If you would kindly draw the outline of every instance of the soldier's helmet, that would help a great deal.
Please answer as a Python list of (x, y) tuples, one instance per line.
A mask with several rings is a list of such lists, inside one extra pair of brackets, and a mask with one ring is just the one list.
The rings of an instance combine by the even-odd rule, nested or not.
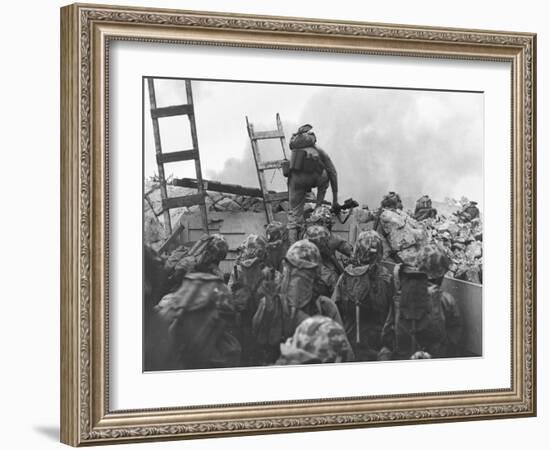
[(352, 257), (353, 261), (357, 264), (369, 264), (379, 260), (382, 256), (383, 250), (383, 245), (382, 238), (375, 230), (368, 230), (360, 233), (354, 246)]
[(432, 357), (428, 352), (422, 351), (416, 351), (410, 358), (411, 360), (422, 359), (432, 359)]
[(220, 278), (215, 275), (207, 273), (194, 272), (186, 275), (183, 280), (181, 285), (177, 291), (165, 295), (155, 307), (156, 312), (164, 319), (171, 322), (183, 314), (201, 309), (214, 308), (221, 310), (229, 310), (232, 308), (230, 300), (230, 294), (228, 288)]
[(293, 266), (300, 269), (312, 269), (317, 267), (321, 260), (320, 252), (317, 246), (308, 240), (304, 239), (296, 242), (288, 249), (286, 256), (286, 260)]
[(383, 208), (398, 209), (402, 209), (403, 207), (401, 199), (398, 193), (392, 191), (385, 195), (381, 202), (381, 207)]
[(297, 131), (298, 134), (305, 133), (306, 133), (312, 130), (313, 126), (309, 124), (303, 124), (305, 125), (300, 126)]
[(323, 250), (328, 250), (328, 246), (330, 238), (330, 233), (328, 229), (324, 226), (320, 225), (310, 225), (306, 230), (304, 238), (314, 243), (322, 253)]
[(428, 195), (424, 195), (417, 200), (415, 209), (416, 211), (420, 209), (428, 208), (432, 208), (432, 201)]
[(224, 237), (219, 234), (214, 234), (210, 235), (203, 235), (192, 247), (189, 252), (189, 256), (193, 256), (198, 258), (198, 262), (203, 264), (213, 262), (218, 263), (226, 257), (228, 250), (228, 245)]
[(288, 230), (285, 225), (278, 221), (273, 221), (267, 225), (265, 229), (266, 237), (268, 242), (274, 242), (280, 240), (286, 240), (288, 236)]
[(329, 228), (332, 226), (333, 221), (332, 214), (329, 207), (326, 205), (321, 205), (316, 207), (308, 220), (309, 223), (312, 224), (322, 225)]
[(429, 279), (438, 279), (444, 276), (449, 269), (451, 262), (444, 249), (435, 243), (431, 243), (422, 247), (417, 254), (416, 266), (419, 271), (425, 273)]
[(295, 331), (294, 335), (286, 343), (281, 345), (281, 353), (282, 357), (292, 358), (292, 355), (299, 356), (298, 360), (313, 362), (328, 363), (334, 363), (350, 361), (354, 361), (354, 354), (343, 327), (329, 317), (321, 316), (313, 316), (302, 321)]
[(265, 237), (254, 234), (250, 234), (242, 243), (239, 248), (239, 259), (246, 260), (251, 260), (257, 258), (263, 260), (266, 256), (266, 242)]

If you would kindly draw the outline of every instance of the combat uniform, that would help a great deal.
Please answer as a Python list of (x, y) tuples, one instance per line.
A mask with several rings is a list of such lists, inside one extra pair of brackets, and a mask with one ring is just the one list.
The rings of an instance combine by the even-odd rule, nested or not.
[(236, 314), (228, 288), (219, 277), (208, 273), (193, 272), (185, 275), (178, 290), (163, 297), (155, 309), (155, 332), (147, 342), (145, 364), (147, 370), (201, 369), (206, 368), (239, 366), (241, 349), (239, 342), (234, 334)]
[(382, 345), (381, 340), (382, 329), (389, 311), (393, 297), (393, 284), (392, 275), (380, 262), (382, 254), (382, 239), (376, 231), (369, 230), (360, 233), (356, 242), (351, 262), (345, 269), (338, 281), (332, 298), (341, 311), (347, 336), (352, 344), (358, 360), (375, 360)]
[(384, 251), (382, 259), (404, 264), (413, 267), (417, 257), (418, 252), (428, 241), (428, 236), (426, 230), (413, 218), (402, 210), (403, 207), (399, 196), (396, 192), (391, 192), (382, 199), (378, 220), (375, 229), (385, 240), (383, 244)]
[(457, 213), (457, 216), (464, 222), (469, 222), (475, 219), (479, 218), (480, 214), (479, 208), (477, 206), (477, 202), (471, 201), (463, 207), (462, 210)]
[(219, 263), (226, 257), (228, 249), (228, 245), (224, 237), (219, 234), (213, 234), (211, 235), (203, 235), (189, 250), (184, 246), (180, 246), (170, 255), (165, 264), (165, 270), (168, 277), (167, 292), (171, 292), (179, 288), (185, 274), (195, 272), (211, 273), (223, 279), (223, 275), (219, 267)]
[(382, 338), (385, 346), (392, 350), (394, 359), (407, 359), (419, 351), (427, 352), (434, 357), (451, 357), (460, 355), (462, 340), (462, 321), (459, 309), (455, 299), (448, 293), (443, 291), (440, 286), (444, 276), (449, 266), (449, 260), (442, 249), (436, 244), (429, 244), (422, 248), (418, 255), (416, 266), (417, 272), (408, 274), (401, 273), (402, 279), (396, 284), (400, 284), (400, 292), (396, 295), (384, 327)]
[[(338, 278), (343, 273), (343, 265), (336, 253), (340, 253), (340, 257), (352, 257), (353, 248), (351, 244), (339, 236), (331, 232), (333, 221), (332, 214), (328, 206), (324, 205), (315, 208), (308, 221), (307, 226), (303, 237), (311, 240), (312, 236), (310, 229), (321, 226), (328, 231), (328, 239), (323, 237), (322, 242), (313, 238), (313, 240), (319, 247), (322, 259), (322, 263), (320, 268), (321, 278), (325, 280), (326, 289), (317, 291), (321, 295), (331, 296)], [(317, 229), (313, 234), (319, 233)]]
[(289, 248), (288, 233), (288, 228), (280, 222), (274, 221), (267, 225), (265, 230), (267, 242), (266, 247), (266, 265), (280, 272), (282, 271), (282, 262)]
[(288, 176), (289, 206), (289, 218), (288, 222), (289, 236), (291, 244), (297, 240), (300, 229), (304, 223), (304, 208), (306, 200), (306, 194), (317, 187), (317, 207), (323, 203), (329, 182), (333, 193), (333, 205), (338, 205), (338, 186), (336, 169), (331, 159), (327, 153), (316, 145), (316, 136), (311, 130), (311, 125), (303, 125), (292, 137), (290, 141), (291, 155), (290, 170)]
[(314, 292), (318, 295), (330, 297), (333, 292), (341, 270), (339, 265), (329, 247), (330, 233), (324, 226), (318, 225), (311, 225), (306, 230), (304, 238), (315, 244), (319, 250), (321, 257), (321, 261), (318, 268), (318, 273), (314, 285)]
[(327, 205), (322, 205), (315, 208), (307, 222), (306, 228), (312, 225), (320, 225), (326, 227), (330, 233), (328, 247), (332, 256), (337, 252), (342, 254), (350, 258), (353, 251), (353, 247), (349, 242), (332, 232), (333, 220), (333, 216), (330, 209)]
[(424, 195), (418, 199), (416, 203), (414, 215), (415, 220), (422, 221), (428, 219), (432, 219), (436, 218), (437, 214), (437, 210), (432, 207), (432, 201), (428, 195)]
[(280, 273), (265, 265), (267, 241), (261, 236), (250, 234), (243, 242), (239, 248), (239, 255), (229, 279), (228, 286), (233, 295), (233, 303), (239, 315), (238, 333), (242, 348), (242, 366), (254, 364), (259, 360), (258, 349), (252, 334), (252, 319), (258, 307), (260, 299), (265, 295), (265, 281), (280, 282)]
[(278, 290), (271, 292), (260, 300), (258, 309), (253, 319), (253, 331), (258, 342), (267, 345), (277, 345), (293, 334), (297, 326), (308, 317), (316, 315), (323, 315), (331, 318), (340, 324), (343, 324), (337, 308), (330, 298), (314, 294), (314, 285), (320, 261), (320, 253), (316, 246), (307, 240), (300, 240), (293, 244), (288, 251), (283, 266), (282, 279)]
[(354, 360), (354, 354), (342, 326), (330, 318), (321, 316), (315, 316), (306, 319), (298, 326), (293, 336), (280, 346), (280, 351), (281, 355), (276, 364), (282, 365), (329, 363), (349, 362)]

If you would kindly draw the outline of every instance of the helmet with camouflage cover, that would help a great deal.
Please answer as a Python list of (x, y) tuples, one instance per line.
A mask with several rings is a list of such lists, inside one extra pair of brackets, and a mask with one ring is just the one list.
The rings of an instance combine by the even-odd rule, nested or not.
[(329, 229), (332, 225), (333, 221), (332, 214), (330, 208), (326, 205), (321, 205), (316, 207), (308, 220), (309, 224), (314, 224), (326, 226)]
[(295, 331), (293, 337), (289, 338), (286, 343), (281, 344), (281, 357), (277, 364), (331, 363), (354, 361), (354, 356), (353, 351), (342, 326), (329, 317), (321, 316), (313, 316), (302, 321)]
[(435, 280), (444, 276), (449, 269), (451, 261), (446, 254), (445, 250), (435, 243), (431, 243), (422, 247), (418, 252), (416, 262), (416, 266), (419, 271), (425, 273), (429, 279)]
[(218, 276), (208, 273), (195, 272), (185, 275), (181, 285), (177, 291), (167, 294), (163, 297), (155, 308), (159, 316), (171, 323), (174, 320), (184, 313), (195, 311), (200, 309), (217, 308), (221, 310), (230, 309), (231, 307), (229, 290), (222, 280)]
[(401, 199), (398, 193), (391, 191), (387, 194), (386, 194), (381, 202), (381, 208), (398, 209), (403, 209), (403, 207)]
[(261, 260), (265, 259), (266, 253), (266, 242), (265, 237), (254, 234), (250, 234), (242, 243), (239, 247), (239, 259), (242, 260), (260, 259)]
[(306, 239), (304, 239), (294, 243), (287, 252), (286, 256), (286, 260), (293, 266), (300, 269), (310, 269), (318, 267), (321, 259), (320, 252), (316, 245)]
[(430, 353), (423, 351), (416, 351), (410, 358), (411, 360), (424, 359), (432, 359), (432, 357)]
[(272, 242), (280, 240), (286, 240), (288, 236), (288, 230), (285, 225), (278, 221), (273, 221), (266, 226), (265, 230), (267, 242)]
[(328, 229), (324, 226), (320, 225), (310, 225), (306, 230), (304, 238), (312, 242), (316, 245), (320, 252), (327, 251), (330, 238), (330, 233)]
[(226, 257), (228, 250), (228, 245), (224, 237), (219, 234), (214, 234), (210, 235), (203, 235), (193, 246), (187, 255), (197, 258), (197, 264), (201, 265), (213, 263), (218, 263)]
[(382, 257), (383, 249), (382, 237), (374, 230), (368, 230), (360, 233), (354, 246), (352, 257), (353, 261), (357, 264), (370, 264), (377, 261)]

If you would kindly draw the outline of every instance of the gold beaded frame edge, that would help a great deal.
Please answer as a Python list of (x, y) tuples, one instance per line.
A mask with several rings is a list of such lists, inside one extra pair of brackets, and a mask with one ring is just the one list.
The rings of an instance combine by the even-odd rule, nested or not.
[[(61, 441), (74, 446), (152, 440), (255, 434), (529, 416), (536, 415), (536, 34), (334, 21), (312, 19), (74, 4), (61, 9), (61, 403)], [(108, 405), (108, 232), (108, 116), (107, 103), (109, 43), (112, 39), (250, 47), (440, 58), (507, 61), (511, 63), (512, 199), (512, 358), (511, 362), (512, 384), (510, 389), (414, 394), (364, 398), (326, 399), (134, 411), (110, 411)]]

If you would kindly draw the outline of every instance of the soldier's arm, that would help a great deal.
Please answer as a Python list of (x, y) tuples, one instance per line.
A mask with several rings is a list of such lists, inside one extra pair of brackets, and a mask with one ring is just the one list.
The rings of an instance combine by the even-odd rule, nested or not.
[(322, 148), (316, 147), (319, 153), (320, 158), (327, 172), (333, 194), (333, 203), (337, 203), (338, 191), (337, 171), (330, 157)]

